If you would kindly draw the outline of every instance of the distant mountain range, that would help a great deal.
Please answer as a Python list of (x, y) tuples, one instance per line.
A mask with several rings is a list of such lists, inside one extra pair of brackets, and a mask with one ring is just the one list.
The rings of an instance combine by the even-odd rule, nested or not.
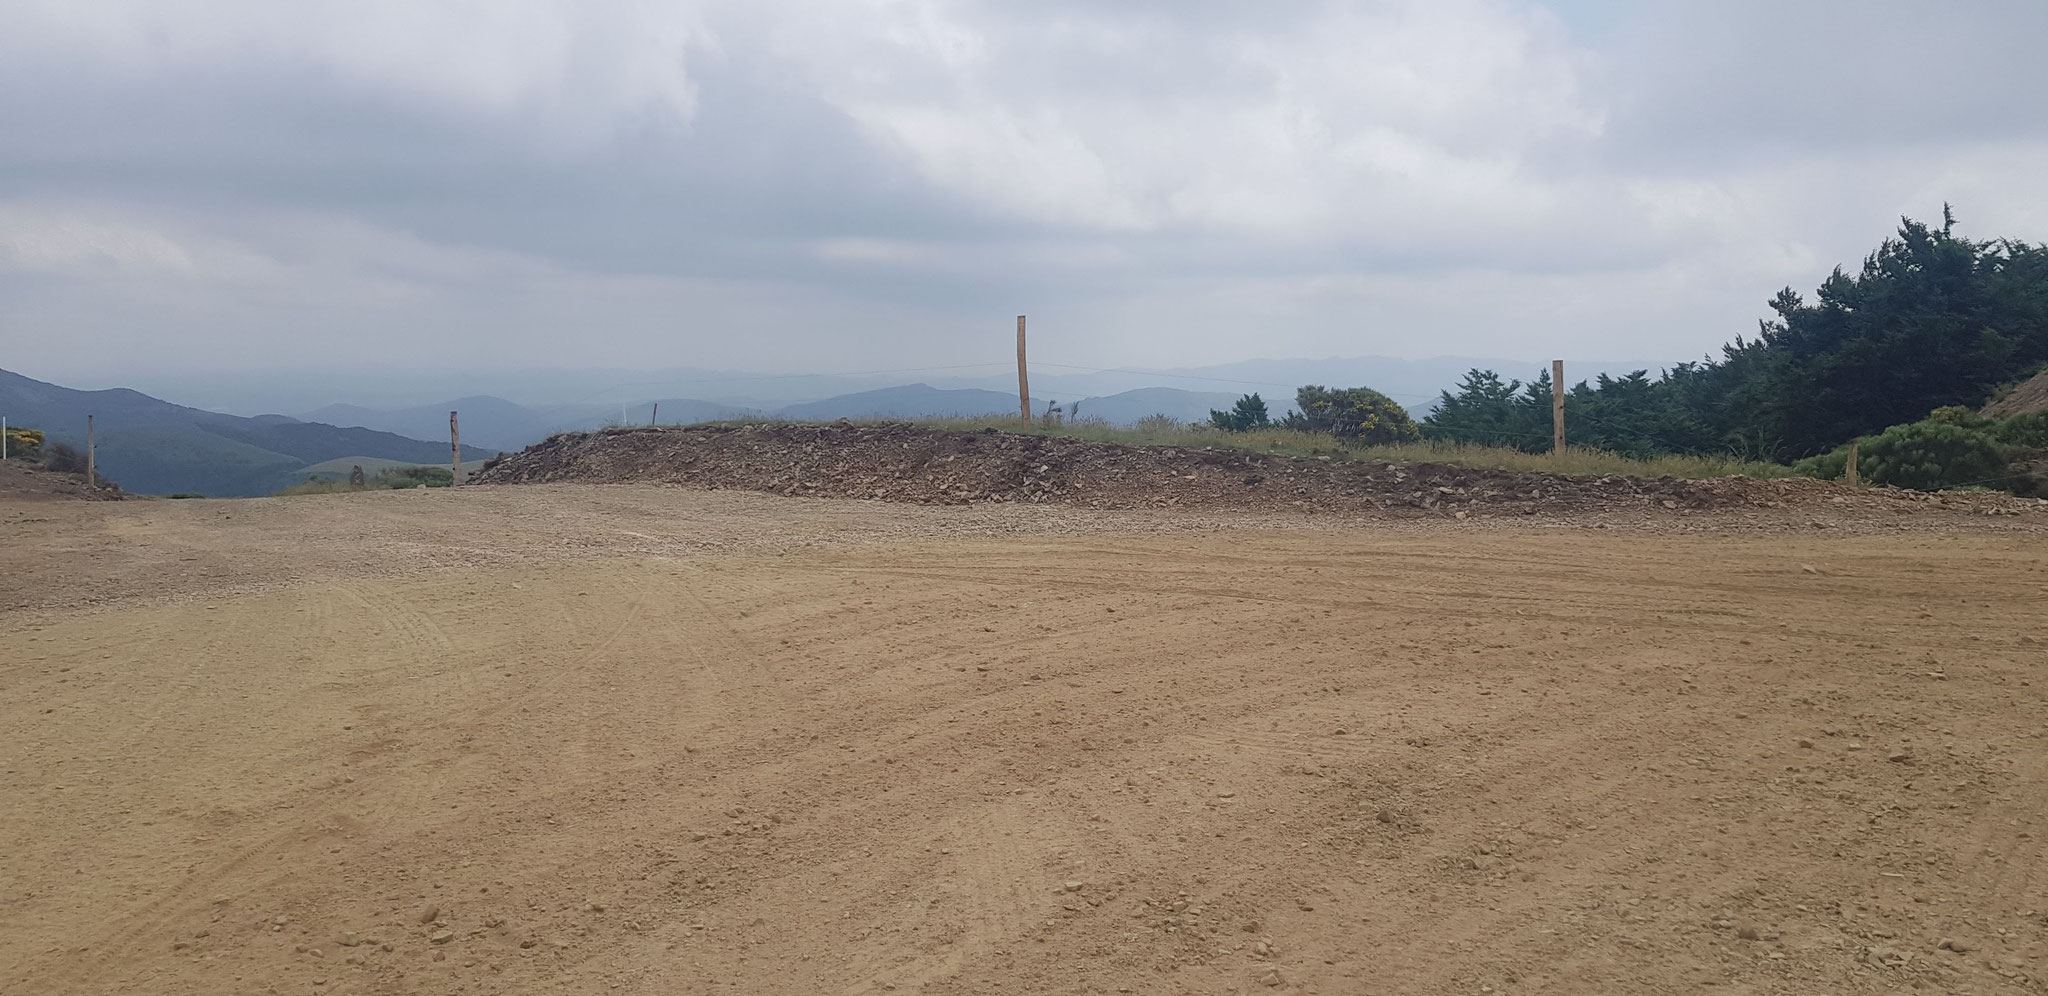
[[(359, 427), (348, 428), (273, 415), (244, 418), (181, 406), (127, 389), (78, 392), (0, 369), (0, 409), (11, 425), (42, 428), (52, 442), (84, 448), (88, 415), (93, 416), (97, 471), (132, 493), (161, 494), (186, 492), (225, 497), (269, 495), (304, 478), (309, 466), (346, 457), (379, 458), (413, 464), (446, 465), (452, 456), (447, 442), (431, 442)], [(487, 458), (493, 451), (464, 446), (464, 460)]]
[[(999, 353), (999, 361), (964, 369), (833, 375), (796, 375), (685, 367), (610, 369), (539, 368), (426, 370), (406, 367), (304, 370), (153, 372), (97, 385), (131, 387), (212, 410), (251, 415), (267, 412), (306, 413), (326, 401), (341, 401), (373, 410), (433, 409), (438, 399), (483, 396), (508, 399), (535, 411), (586, 412), (599, 422), (617, 414), (621, 404), (646, 406), (648, 399), (691, 399), (735, 409), (769, 412), (790, 405), (921, 382), (938, 389), (980, 389), (1010, 396), (1016, 384), (1013, 362)], [(1302, 384), (1373, 387), (1413, 410), (1426, 410), (1442, 389), (1453, 386), (1466, 370), (1477, 367), (1526, 381), (1548, 366), (1548, 357), (1535, 360), (1477, 357), (1395, 358), (1374, 356), (1249, 360), (1207, 366), (1103, 369), (1062, 364), (1055, 355), (1035, 356), (1030, 375), (1033, 398), (1099, 398), (1141, 388), (1164, 387), (1232, 395), (1260, 391), (1270, 405), (1285, 405)], [(1654, 372), (1669, 364), (1566, 359), (1570, 382), (1640, 369)]]
[(440, 403), (384, 410), (351, 405), (332, 405), (299, 415), (302, 420), (374, 429), (411, 437), (428, 438), (446, 434), (450, 411), (458, 412), (462, 440), (491, 451), (516, 451), (557, 432), (590, 430), (612, 424), (644, 424), (658, 417), (663, 423), (689, 423), (733, 419), (763, 414), (755, 409), (684, 399), (670, 399), (626, 405), (524, 406), (493, 396), (471, 396)]
[[(777, 407), (745, 407), (688, 399), (671, 399), (618, 406), (583, 405), (530, 407), (486, 395), (431, 405), (387, 410), (335, 405), (302, 414), (304, 420), (358, 426), (406, 435), (445, 431), (450, 410), (458, 411), (463, 439), (491, 449), (515, 451), (558, 432), (588, 430), (612, 424), (679, 424), (747, 418), (774, 418), (802, 421), (889, 418), (1014, 416), (1018, 408), (1016, 395), (981, 389), (942, 389), (919, 383), (858, 392)], [(1079, 399), (1078, 415), (1127, 425), (1147, 415), (1164, 414), (1182, 421), (1206, 420), (1211, 409), (1229, 407), (1238, 395), (1164, 388), (1144, 388), (1113, 395)], [(1066, 412), (1077, 412), (1075, 400), (1034, 397), (1034, 411), (1041, 414), (1055, 399)], [(1287, 405), (1275, 403), (1276, 414)]]

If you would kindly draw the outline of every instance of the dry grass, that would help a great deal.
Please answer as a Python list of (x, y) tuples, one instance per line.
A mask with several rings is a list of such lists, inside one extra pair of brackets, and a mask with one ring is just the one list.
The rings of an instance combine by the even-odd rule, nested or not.
[(1483, 469), (1589, 476), (1675, 477), (1696, 479), (1729, 476), (1780, 478), (1794, 476), (1790, 466), (1719, 457), (1675, 456), (1638, 459), (1593, 449), (1572, 449), (1561, 455), (1533, 454), (1510, 448), (1432, 441), (1380, 446), (1348, 446), (1332, 436), (1281, 429), (1270, 429), (1233, 433), (1198, 424), (1154, 424), (1143, 427), (1122, 427), (1087, 419), (1055, 425), (1038, 422), (1023, 427), (1016, 419), (992, 417), (976, 419), (931, 419), (918, 421), (936, 428), (978, 430), (986, 428), (1128, 445), (1230, 448), (1289, 456), (1394, 463), (1434, 462)]
[[(1569, 449), (1562, 456), (1475, 444), (1434, 441), (1368, 446), (1349, 445), (1330, 435), (1275, 428), (1240, 432), (1222, 431), (1202, 423), (1181, 423), (1155, 417), (1138, 426), (1118, 426), (1096, 418), (1050, 424), (1040, 419), (1025, 426), (1010, 416), (903, 419), (852, 419), (857, 425), (907, 421), (937, 429), (975, 431), (992, 428), (1003, 432), (1064, 437), (1121, 445), (1230, 448), (1286, 456), (1391, 463), (1439, 463), (1480, 469), (1587, 476), (1666, 477), (1696, 479), (1732, 476), (1773, 479), (1797, 476), (1791, 466), (1712, 455), (1669, 455), (1642, 459), (1595, 449)], [(774, 419), (746, 419), (706, 424), (756, 424), (782, 421)]]

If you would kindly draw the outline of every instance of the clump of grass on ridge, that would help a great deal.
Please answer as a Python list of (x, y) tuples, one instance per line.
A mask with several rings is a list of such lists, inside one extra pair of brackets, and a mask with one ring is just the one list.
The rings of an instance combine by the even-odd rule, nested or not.
[(1386, 445), (1352, 445), (1331, 435), (1276, 428), (1233, 432), (1160, 418), (1147, 419), (1139, 426), (1118, 426), (1099, 419), (1078, 419), (1055, 424), (1036, 419), (1027, 425), (1012, 417), (993, 416), (976, 418), (875, 419), (851, 421), (868, 425), (906, 421), (934, 429), (977, 431), (993, 428), (1003, 432), (1052, 436), (1123, 445), (1234, 449), (1292, 457), (1388, 463), (1440, 463), (1477, 469), (1584, 476), (1668, 477), (1695, 479), (1735, 476), (1769, 479), (1795, 476), (1790, 466), (1725, 457), (1682, 455), (1637, 458), (1594, 449), (1568, 449), (1564, 454), (1528, 453), (1514, 448), (1439, 441), (1424, 441)]

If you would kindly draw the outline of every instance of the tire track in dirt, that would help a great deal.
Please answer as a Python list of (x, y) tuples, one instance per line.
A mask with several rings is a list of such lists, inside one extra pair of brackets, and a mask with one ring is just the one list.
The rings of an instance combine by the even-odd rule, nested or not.
[(454, 653), (458, 647), (448, 633), (410, 598), (403, 597), (382, 587), (351, 581), (344, 581), (334, 585), (336, 590), (351, 600), (373, 619), (396, 630), (402, 644), (422, 648), (423, 654), (438, 659)]
[[(148, 943), (189, 931), (180, 928), (207, 920), (207, 912), (248, 898), (268, 894), (296, 875), (289, 867), (253, 879), (241, 873), (276, 861), (308, 838), (302, 827), (285, 827), (264, 832), (257, 841), (238, 840), (225, 856), (199, 862), (200, 869), (180, 876), (177, 882), (131, 909), (96, 927), (86, 942), (54, 958), (28, 961), (25, 974), (59, 983), (53, 991), (79, 991), (128, 965)], [(95, 955), (89, 959), (76, 956), (89, 951)]]
[[(157, 654), (201, 648), (219, 621), (221, 684), (185, 692), (104, 794), (133, 802), (135, 822), (101, 826), (64, 807), (0, 816), (0, 825), (104, 859), (105, 872), (14, 900), (0, 946), (0, 989), (33, 968), (43, 989), (194, 994), (217, 991), (223, 968), (253, 991), (426, 992), (628, 991), (899, 992), (1265, 991), (1256, 973), (1277, 964), (1290, 991), (1695, 991), (1700, 987), (1874, 995), (1893, 982), (1938, 982), (1931, 950), (1904, 972), (1860, 964), (1855, 931), (1889, 930), (1903, 946), (1966, 905), (2002, 918), (2040, 883), (2038, 850), (2008, 822), (2042, 806), (2040, 765), (2011, 761), (2040, 726), (2022, 687), (2035, 559), (1968, 534), (1900, 553), (1891, 538), (1704, 539), (1493, 532), (1436, 536), (1322, 533), (1001, 539), (678, 560), (648, 558), (657, 521), (703, 496), (621, 489), (581, 511), (610, 524), (550, 517), (562, 560), (351, 579), (361, 597), (309, 586), (160, 616)], [(46, 659), (0, 675), (83, 715), (127, 691), (101, 679), (58, 683)], [(175, 953), (221, 897), (231, 918), (290, 913), (292, 927)], [(1867, 893), (1870, 868), (1926, 852), (1955, 856), (1922, 875), (1930, 904)], [(99, 729), (17, 724), (9, 748), (43, 739), (52, 757), (94, 758)], [(422, 516), (525, 499), (484, 489), (388, 511), (392, 531)], [(290, 952), (396, 924), (396, 952)], [(162, 798), (232, 790), (219, 819), (163, 815)], [(9, 789), (52, 800), (69, 772), (8, 771)], [(99, 615), (110, 675), (129, 651), (112, 641), (141, 609)], [(222, 557), (275, 557), (271, 538), (221, 532)], [(1938, 684), (1914, 658), (1947, 641), (1958, 660)], [(456, 936), (435, 947), (416, 915), (436, 903)], [(1924, 765), (1890, 764), (1883, 750), (1909, 735)], [(1714, 924), (1724, 909), (1763, 928), (1756, 941)], [(1993, 778), (1953, 797), (1912, 783)], [(65, 951), (70, 936), (94, 944), (97, 966)], [(1913, 623), (1920, 603), (1939, 599), (1940, 617)], [(386, 637), (348, 636), (382, 615)], [(1988, 972), (1948, 988), (1992, 989)], [(1971, 846), (2005, 858), (1969, 866)]]
[(969, 965), (1004, 946), (1022, 941), (1034, 917), (1031, 912), (1045, 906), (1052, 882), (1044, 871), (1050, 857), (1030, 832), (1031, 822), (1018, 804), (1007, 802), (981, 807), (949, 825), (944, 836), (963, 843), (936, 872), (937, 883), (915, 891), (897, 919), (915, 922), (941, 918), (944, 941), (937, 951), (922, 954), (879, 948), (857, 954), (844, 971), (856, 981), (840, 990), (846, 996), (861, 996), (888, 991), (922, 992), (929, 984), (958, 975)]

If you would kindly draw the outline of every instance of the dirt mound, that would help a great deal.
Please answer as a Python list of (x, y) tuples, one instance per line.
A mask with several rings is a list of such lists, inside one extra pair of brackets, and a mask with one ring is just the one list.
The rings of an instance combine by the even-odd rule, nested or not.
[(803, 496), (872, 499), (930, 504), (1049, 503), (1115, 509), (1172, 507), (1209, 510), (1290, 511), (1383, 517), (1616, 513), (1787, 507), (1811, 503), (1903, 505), (1931, 501), (1966, 501), (2004, 508), (2011, 500), (1995, 496), (1942, 498), (1884, 488), (1854, 492), (1822, 481), (1790, 480), (1575, 477), (1478, 469), (1440, 464), (1382, 464), (1285, 457), (1238, 450), (1132, 446), (988, 431), (945, 431), (905, 423), (839, 424), (620, 429), (556, 436), (513, 456), (487, 463), (475, 483), (609, 482), (656, 481)]
[(1989, 417), (2005, 418), (2048, 410), (2048, 369), (2015, 387), (2012, 392), (1983, 409), (1982, 414)]
[(48, 500), (53, 499), (120, 500), (127, 497), (116, 484), (106, 483), (99, 489), (87, 488), (83, 474), (52, 472), (38, 466), (12, 461), (0, 463), (0, 500)]

